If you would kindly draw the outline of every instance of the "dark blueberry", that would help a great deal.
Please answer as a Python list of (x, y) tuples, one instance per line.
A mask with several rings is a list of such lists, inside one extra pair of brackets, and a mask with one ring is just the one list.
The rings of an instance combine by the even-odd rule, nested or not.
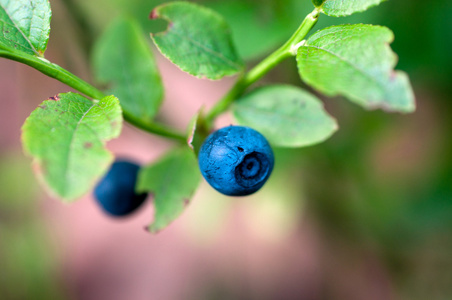
[(254, 193), (262, 187), (271, 174), (274, 164), (274, 156), (271, 147), (266, 139), (258, 132), (250, 128), (241, 126), (228, 126), (220, 129), (209, 135), (202, 145), (198, 156), (200, 169), (203, 176), (210, 185), (218, 191), (226, 195), (235, 196), (244, 196)]
[(135, 187), (140, 166), (134, 163), (126, 161), (117, 161), (112, 164), (110, 169), (103, 179), (98, 184), (94, 190), (94, 194), (95, 198), (105, 212), (113, 216), (126, 216), (134, 211), (143, 203), (147, 196), (147, 193), (139, 194), (135, 193)]

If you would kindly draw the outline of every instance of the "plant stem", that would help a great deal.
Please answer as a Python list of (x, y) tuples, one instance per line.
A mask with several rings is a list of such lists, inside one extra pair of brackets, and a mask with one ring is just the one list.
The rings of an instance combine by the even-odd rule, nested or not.
[(131, 124), (145, 131), (175, 140), (179, 142), (186, 143), (187, 139), (185, 135), (163, 124), (155, 122), (145, 122), (126, 111), (123, 110), (123, 116), (126, 121)]
[(216, 117), (226, 111), (233, 102), (246, 91), (249, 86), (257, 81), (285, 59), (296, 54), (296, 45), (302, 41), (317, 22), (319, 14), (319, 9), (317, 8), (308, 14), (302, 23), (296, 31), (286, 43), (263, 60), (243, 76), (239, 78), (235, 84), (230, 90), (206, 115), (205, 119), (207, 127), (212, 127), (212, 124)]
[[(48, 60), (24, 53), (18, 53), (13, 49), (2, 47), (0, 49), (0, 57), (6, 58), (25, 64), (34, 68), (42, 73), (63, 83), (94, 99), (103, 99), (106, 95), (102, 92), (88, 83), (66, 70), (55, 64), (48, 61)], [(173, 129), (169, 128), (165, 125), (152, 122), (146, 122), (134, 116), (128, 112), (123, 110), (123, 116), (126, 121), (135, 126), (145, 131), (182, 142), (186, 141), (185, 135), (177, 132)]]
[(13, 50), (9, 50), (5, 51), (0, 50), (0, 57), (7, 58), (30, 66), (44, 74), (61, 82), (71, 87), (92, 98), (97, 99), (102, 99), (105, 95), (100, 91), (88, 83), (84, 81), (68, 71), (55, 64), (48, 61), (48, 60), (24, 53), (17, 53)]

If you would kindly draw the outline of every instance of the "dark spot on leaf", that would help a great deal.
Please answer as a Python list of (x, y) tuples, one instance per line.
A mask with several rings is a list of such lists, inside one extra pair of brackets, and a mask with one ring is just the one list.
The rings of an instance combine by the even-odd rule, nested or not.
[(188, 206), (188, 205), (190, 202), (190, 200), (186, 198), (186, 199), (183, 200), (184, 206)]
[(243, 148), (239, 147), (237, 147), (237, 148), (239, 152), (243, 152), (245, 150)]
[(55, 96), (49, 98), (49, 100), (59, 101), (60, 99), (59, 95), (55, 95)]
[(39, 105), (38, 107), (42, 109), (46, 109), (48, 107), (45, 105)]
[(10, 32), (7, 30), (5, 30), (4, 33), (7, 34)]
[(91, 142), (87, 142), (84, 144), (84, 148), (87, 149), (91, 148), (93, 145)]

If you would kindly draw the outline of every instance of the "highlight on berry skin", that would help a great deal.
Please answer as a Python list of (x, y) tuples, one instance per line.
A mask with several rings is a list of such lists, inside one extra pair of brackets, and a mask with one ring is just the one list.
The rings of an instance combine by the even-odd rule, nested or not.
[(242, 126), (231, 126), (233, 125), (219, 129), (208, 136), (202, 145), (198, 157), (199, 166), (203, 176), (210, 185), (220, 193), (230, 196), (245, 196), (256, 192), (262, 187), (270, 176), (274, 165), (274, 155), (270, 145), (263, 135), (251, 128)]
[(94, 195), (97, 202), (105, 213), (114, 217), (123, 217), (129, 215), (138, 209), (143, 203), (147, 197), (147, 193), (137, 194), (135, 191), (138, 173), (140, 169), (140, 166), (130, 161), (116, 160), (112, 165), (109, 171), (97, 185), (94, 190)]

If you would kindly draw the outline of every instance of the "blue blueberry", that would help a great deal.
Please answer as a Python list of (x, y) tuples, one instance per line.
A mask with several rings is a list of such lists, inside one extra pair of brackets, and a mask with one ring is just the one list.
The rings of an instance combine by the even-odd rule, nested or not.
[(271, 174), (274, 164), (274, 156), (271, 147), (266, 139), (258, 132), (250, 128), (241, 126), (230, 126), (219, 129), (208, 136), (202, 145), (198, 157), (200, 170), (203, 176), (211, 186), (221, 193), (232, 196), (244, 196), (254, 193), (262, 187)]
[(135, 193), (135, 188), (138, 172), (140, 168), (137, 164), (126, 161), (115, 161), (108, 172), (95, 188), (94, 193), (95, 198), (105, 212), (113, 216), (125, 216), (131, 213), (139, 207), (143, 203), (147, 196), (147, 193), (139, 194)]

